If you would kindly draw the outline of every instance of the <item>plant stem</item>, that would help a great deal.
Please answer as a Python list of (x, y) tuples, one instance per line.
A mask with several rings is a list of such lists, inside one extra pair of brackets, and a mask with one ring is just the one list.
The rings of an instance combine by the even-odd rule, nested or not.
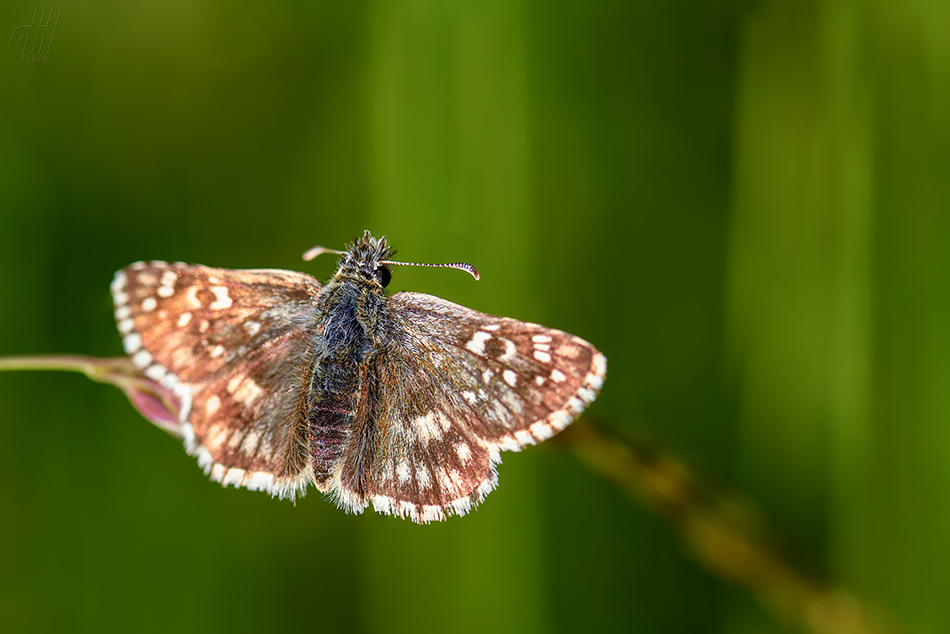
[(874, 606), (860, 601), (844, 589), (809, 571), (786, 554), (778, 535), (752, 505), (739, 495), (718, 491), (706, 484), (679, 459), (644, 442), (622, 437), (610, 427), (584, 416), (559, 435), (590, 469), (616, 484), (623, 491), (666, 519), (679, 533), (694, 557), (715, 576), (748, 589), (772, 614), (813, 634), (894, 634), (899, 630)]

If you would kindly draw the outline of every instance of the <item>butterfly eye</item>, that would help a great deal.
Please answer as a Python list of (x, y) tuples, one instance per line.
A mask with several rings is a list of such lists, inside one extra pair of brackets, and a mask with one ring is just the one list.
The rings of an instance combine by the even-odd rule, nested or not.
[(391, 273), (386, 266), (379, 266), (376, 270), (375, 274), (378, 281), (383, 288), (387, 287), (391, 280)]

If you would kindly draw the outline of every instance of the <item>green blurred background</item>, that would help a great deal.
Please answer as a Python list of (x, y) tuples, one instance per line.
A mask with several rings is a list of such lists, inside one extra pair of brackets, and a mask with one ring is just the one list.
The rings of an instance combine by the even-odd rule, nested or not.
[[(747, 494), (795, 544), (801, 560), (882, 607), (915, 632), (950, 632), (950, 4), (944, 0), (611, 1), (468, 0), (249, 2), (156, 1), (64, 3), (47, 63), (24, 64), (10, 49), (0, 53), (0, 352), (121, 354), (107, 290), (115, 269), (149, 257), (229, 267), (282, 267), (328, 276), (332, 258), (305, 265), (299, 255), (315, 243), (339, 248), (366, 228), (387, 236), (408, 261), (472, 261), (484, 275), (479, 284), (457, 272), (399, 268), (392, 288), (425, 291), (482, 310), (560, 327), (594, 342), (610, 358), (608, 381), (592, 412), (624, 432), (655, 438), (710, 476)], [(0, 376), (0, 623), (2, 631), (256, 632), (265, 630), (388, 632), (787, 632), (748, 596), (699, 568), (666, 523), (630, 501), (554, 442), (504, 457), (500, 487), (474, 515), (424, 528), (373, 513), (349, 517), (313, 493), (297, 505), (211, 484), (176, 442), (141, 419), (118, 391), (72, 375), (5, 373)], [(0, 7), (0, 37), (31, 21), (35, 4), (9, 0)]]

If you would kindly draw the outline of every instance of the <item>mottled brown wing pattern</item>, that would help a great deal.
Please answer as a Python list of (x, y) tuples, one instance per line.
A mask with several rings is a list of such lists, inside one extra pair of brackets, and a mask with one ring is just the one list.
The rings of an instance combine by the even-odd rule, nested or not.
[(116, 318), (126, 352), (145, 375), (173, 390), (182, 401), (181, 421), (186, 448), (215, 481), (267, 492), (282, 497), (296, 497), (313, 479), (308, 457), (302, 402), (309, 377), (308, 355), (316, 322), (315, 302), (321, 287), (313, 277), (281, 270), (230, 270), (160, 262), (138, 263), (118, 272), (112, 286)]
[(331, 492), (345, 508), (357, 512), (372, 503), (377, 512), (407, 517), (422, 523), (443, 519), (448, 514), (463, 515), (494, 488), (497, 482), (494, 465), (500, 462), (498, 449), (484, 443), (473, 431), (477, 415), (452, 398), (452, 388), (416, 361), (411, 350), (389, 347), (368, 367), (363, 384), (369, 397), (362, 402), (355, 416), (358, 432), (341, 460), (339, 475), (331, 487)]
[(391, 330), (385, 351), (377, 355), (366, 372), (364, 387), (373, 394), (357, 417), (359, 433), (342, 462), (334, 493), (347, 508), (358, 511), (372, 503), (378, 512), (390, 513), (425, 523), (453, 514), (463, 515), (496, 487), (500, 451), (515, 451), (553, 436), (573, 421), (598, 395), (606, 373), (606, 358), (586, 341), (564, 332), (529, 323), (486, 315), (432, 296), (415, 293), (398, 293), (389, 299)]

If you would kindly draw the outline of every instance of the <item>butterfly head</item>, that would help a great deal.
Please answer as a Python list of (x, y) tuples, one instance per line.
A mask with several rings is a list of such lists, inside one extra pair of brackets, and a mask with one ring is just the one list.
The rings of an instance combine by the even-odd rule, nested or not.
[(373, 238), (368, 230), (360, 238), (349, 244), (346, 251), (338, 251), (319, 246), (315, 246), (304, 254), (303, 259), (309, 261), (324, 253), (334, 253), (342, 256), (335, 278), (354, 278), (377, 283), (384, 289), (392, 278), (390, 265), (403, 265), (442, 268), (453, 268), (466, 271), (476, 279), (481, 279), (475, 266), (465, 263), (443, 263), (439, 264), (400, 262), (388, 260), (394, 253), (387, 243), (385, 236), (379, 239)]
[(352, 278), (357, 277), (369, 283), (375, 282), (384, 288), (388, 285), (391, 279), (391, 273), (387, 261), (394, 251), (388, 246), (385, 236), (379, 239), (373, 238), (369, 231), (365, 231), (362, 237), (349, 244), (339, 263), (338, 274)]

